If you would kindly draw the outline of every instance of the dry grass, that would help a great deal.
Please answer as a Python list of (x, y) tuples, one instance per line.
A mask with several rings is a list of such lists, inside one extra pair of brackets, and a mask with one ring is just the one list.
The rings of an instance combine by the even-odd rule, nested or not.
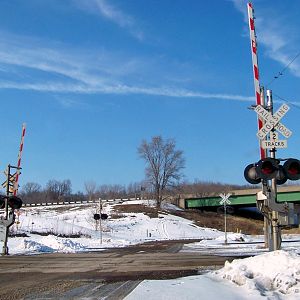
[(116, 214), (129, 213), (143, 213), (151, 218), (156, 218), (158, 215), (158, 211), (156, 207), (152, 207), (141, 204), (126, 204), (124, 205), (118, 205), (114, 206), (114, 212), (118, 213)]
[[(219, 214), (215, 212), (210, 212), (195, 210), (186, 210), (184, 211), (176, 211), (172, 213), (178, 216), (194, 221), (197, 226), (204, 227), (213, 228), (224, 231), (224, 214)], [(227, 231), (236, 232), (241, 232), (247, 234), (263, 234), (263, 221), (237, 216), (231, 215), (227, 215)]]

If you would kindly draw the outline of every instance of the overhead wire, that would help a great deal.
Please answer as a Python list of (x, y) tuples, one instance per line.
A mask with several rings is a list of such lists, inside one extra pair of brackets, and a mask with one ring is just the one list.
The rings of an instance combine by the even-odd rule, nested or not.
[(272, 80), (266, 85), (266, 88), (270, 86), (273, 82), (281, 76), (285, 74), (284, 73), (290, 66), (300, 55), (300, 50), (295, 57), (279, 72), (278, 73), (278, 74), (274, 76)]
[(276, 94), (272, 91), (273, 96), (277, 97), (278, 98), (284, 102), (288, 103), (292, 106), (298, 109), (300, 109), (300, 102), (299, 104), (295, 104), (295, 103), (288, 100)]
[[(300, 55), (300, 50), (287, 65), (279, 72), (273, 78), (266, 86), (267, 89), (276, 79), (277, 79), (284, 75), (284, 73), (292, 64)], [(300, 102), (299, 104), (295, 104), (295, 103), (288, 100), (278, 95), (273, 92), (272, 93), (273, 95), (282, 101), (288, 103), (294, 107), (298, 109), (300, 109)]]

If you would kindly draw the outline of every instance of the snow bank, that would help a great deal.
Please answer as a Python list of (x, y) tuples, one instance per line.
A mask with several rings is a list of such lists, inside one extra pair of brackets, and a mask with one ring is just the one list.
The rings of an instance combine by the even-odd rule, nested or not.
[(258, 290), (262, 296), (268, 296), (278, 294), (278, 295), (295, 294), (300, 300), (300, 256), (294, 252), (288, 252), (280, 250), (244, 259), (235, 260), (230, 263), (226, 261), (224, 268), (213, 273), (213, 275), (230, 281), (239, 286), (242, 286), (249, 290)]
[(12, 250), (12, 253), (20, 253), (24, 254), (39, 253), (51, 253), (55, 252), (70, 253), (74, 253), (84, 251), (86, 250), (86, 247), (79, 243), (72, 240), (68, 238), (61, 238), (51, 235), (42, 237), (38, 237), (34, 236), (30, 238), (14, 238), (10, 239), (10, 245), (15, 245)]
[(300, 299), (300, 257), (294, 252), (287, 252), (281, 250), (248, 258), (235, 260), (232, 263), (226, 262), (225, 267), (220, 270), (203, 275), (191, 276), (168, 280), (145, 280), (133, 291), (124, 299), (128, 300), (149, 299), (161, 299), (165, 300), (182, 299), (187, 299), (191, 300), (204, 299), (216, 300), (223, 299), (250, 300), (254, 299), (283, 300), (293, 300)]
[(158, 300), (197, 300), (201, 299), (218, 300), (222, 299), (239, 300), (244, 300), (261, 299), (255, 292), (251, 294), (246, 294), (242, 291), (232, 289), (232, 286), (228, 283), (221, 283), (206, 276), (190, 276), (168, 280), (145, 280), (136, 287), (130, 294), (125, 297), (125, 300), (155, 299)]

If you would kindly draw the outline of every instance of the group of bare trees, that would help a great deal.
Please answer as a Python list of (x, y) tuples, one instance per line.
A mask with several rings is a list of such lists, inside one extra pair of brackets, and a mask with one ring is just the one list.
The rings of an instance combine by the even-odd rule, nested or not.
[(175, 196), (179, 194), (188, 194), (196, 197), (205, 196), (213, 193), (224, 192), (225, 190), (238, 189), (239, 186), (228, 185), (217, 183), (196, 181), (192, 183), (186, 182), (181, 182), (183, 175), (182, 171), (185, 166), (185, 160), (183, 156), (183, 151), (176, 149), (176, 144), (174, 139), (164, 139), (160, 136), (155, 136), (149, 141), (143, 140), (137, 149), (139, 157), (145, 161), (145, 178), (142, 182), (131, 183), (126, 186), (118, 184), (102, 184), (98, 185), (94, 180), (84, 182), (85, 193), (81, 192), (72, 195), (72, 185), (70, 179), (60, 180), (49, 180), (43, 189), (39, 183), (29, 182), (24, 185), (21, 190), (21, 195), (25, 203), (52, 202), (68, 200), (92, 200), (100, 198), (105, 199), (130, 198), (144, 197), (156, 199), (158, 208), (160, 206), (163, 199), (169, 196)]
[(84, 183), (84, 184), (86, 195), (89, 200), (101, 198), (102, 199), (107, 199), (130, 198), (140, 198), (142, 189), (143, 183), (131, 183), (126, 186), (125, 185), (117, 184), (105, 184), (97, 185), (96, 182), (91, 180)]
[(66, 197), (70, 196), (72, 192), (72, 188), (71, 181), (67, 179), (61, 181), (52, 179), (54, 180), (49, 180), (44, 188), (38, 183), (32, 182), (28, 182), (22, 187), (20, 195), (25, 203), (31, 203), (52, 202), (59, 201)]
[(97, 185), (96, 182), (91, 180), (84, 183), (85, 193), (82, 192), (72, 193), (72, 185), (70, 180), (68, 179), (60, 181), (52, 179), (48, 181), (44, 188), (39, 183), (31, 182), (26, 183), (20, 190), (20, 196), (25, 203), (51, 203), (61, 201), (80, 201), (102, 199), (136, 198), (141, 198), (142, 183), (131, 183), (126, 186), (118, 184), (107, 184)]

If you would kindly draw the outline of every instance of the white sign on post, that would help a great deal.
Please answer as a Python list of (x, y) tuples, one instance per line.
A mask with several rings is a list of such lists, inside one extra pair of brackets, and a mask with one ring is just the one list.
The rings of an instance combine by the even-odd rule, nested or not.
[(267, 141), (263, 140), (265, 141), (261, 141), (261, 145), (263, 149), (281, 148), (287, 148), (287, 140), (281, 140), (273, 141), (269, 140), (271, 141)]
[(229, 205), (231, 204), (231, 200), (230, 202), (229, 198), (231, 195), (230, 193), (226, 194), (221, 193), (219, 196), (223, 199), (220, 201), (221, 206), (222, 205)]

